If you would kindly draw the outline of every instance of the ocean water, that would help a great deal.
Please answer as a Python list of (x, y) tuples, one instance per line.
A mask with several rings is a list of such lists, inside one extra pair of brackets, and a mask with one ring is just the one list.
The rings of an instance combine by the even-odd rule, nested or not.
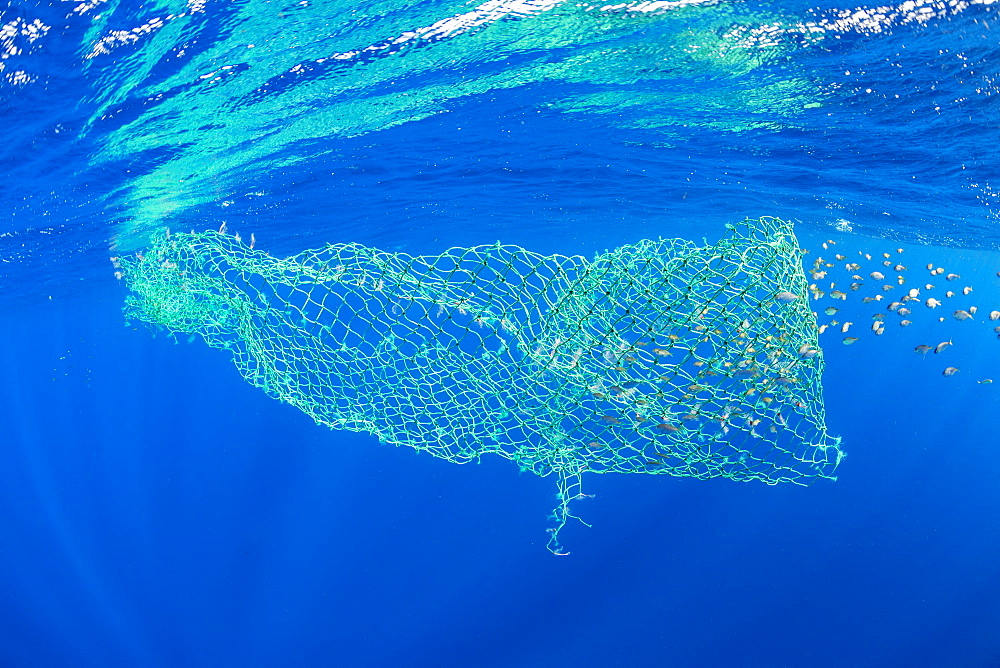
[[(547, 0), (61, 1), (9, 2), (0, 7), (0, 569), (0, 666), (996, 666), (1000, 662), (1000, 344), (990, 312), (1000, 309), (1000, 3), (989, 0), (910, 0), (894, 4), (656, 0), (609, 4)], [(156, 231), (226, 230), (278, 258), (339, 242), (419, 255), (500, 241), (539, 253), (588, 256), (644, 239), (681, 238), (709, 245), (734, 222), (763, 215), (794, 221), (819, 326), (827, 427), (847, 451), (834, 480), (799, 486), (655, 475), (589, 475), (572, 511), (592, 526), (571, 522), (559, 537), (570, 555), (556, 557), (545, 549), (555, 484), (496, 456), (461, 466), (360, 433), (329, 429), (245, 382), (225, 352), (124, 316), (128, 288), (115, 264), (147, 249)], [(953, 342), (938, 354), (913, 348)]]

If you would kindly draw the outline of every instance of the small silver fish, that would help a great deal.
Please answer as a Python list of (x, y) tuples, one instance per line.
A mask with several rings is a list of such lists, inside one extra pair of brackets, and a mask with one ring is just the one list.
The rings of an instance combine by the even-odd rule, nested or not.
[(904, 327), (910, 325), (911, 323), (911, 321), (904, 319), (905, 320), (901, 320), (899, 324)]
[(884, 279), (884, 275), (880, 272), (876, 271), (872, 272), (871, 272), (870, 276), (873, 280), (880, 281)]
[(946, 367), (942, 373), (945, 376), (951, 376), (960, 371), (957, 367)]
[(971, 306), (968, 310), (971, 315), (975, 315), (978, 311), (978, 307), (976, 306)]
[(940, 301), (934, 298), (928, 298), (925, 303), (928, 308), (935, 308), (940, 305), (942, 305)]
[(905, 316), (910, 314), (911, 313), (910, 309), (906, 308), (901, 308), (896, 312), (901, 316)]
[(843, 339), (842, 343), (845, 345), (851, 345), (855, 343), (858, 339), (859, 338), (855, 337), (848, 336)]
[(897, 301), (893, 301), (895, 302), (892, 302), (887, 306), (887, 310), (892, 311), (896, 311), (901, 305), (902, 307), (902, 303)]
[(944, 278), (949, 281), (953, 281), (961, 277), (959, 276), (961, 275), (954, 273), (950, 273)]
[(925, 355), (933, 349), (930, 345), (919, 345), (914, 348), (914, 352), (918, 354)]
[(775, 297), (776, 300), (782, 303), (787, 304), (791, 303), (797, 300), (798, 296), (791, 292), (783, 291), (778, 293)]
[(898, 264), (894, 266), (894, 271), (899, 272), (905, 271), (906, 267), (904, 265)]
[(980, 384), (992, 384), (992, 380), (988, 378), (977, 381)]
[(844, 322), (841, 328), (841, 333), (847, 333), (850, 327), (853, 323), (851, 322)]
[(942, 352), (949, 347), (953, 345), (953, 343), (950, 339), (949, 341), (941, 342), (934, 347), (934, 354), (938, 354)]
[(1000, 311), (999, 311), (993, 310), (995, 311), (991, 311), (989, 315), (989, 319), (993, 321), (1000, 320)]
[(971, 318), (973, 316), (967, 311), (959, 309), (954, 312), (953, 316), (956, 320), (963, 321)]
[(970, 294), (973, 290), (973, 288), (969, 287), (964, 287), (962, 293), (963, 291), (963, 295), (967, 295)]
[[(833, 316), (840, 310), (835, 307), (830, 306), (823, 310), (826, 316)], [(1000, 316), (1000, 312), (998, 312), (998, 319)]]

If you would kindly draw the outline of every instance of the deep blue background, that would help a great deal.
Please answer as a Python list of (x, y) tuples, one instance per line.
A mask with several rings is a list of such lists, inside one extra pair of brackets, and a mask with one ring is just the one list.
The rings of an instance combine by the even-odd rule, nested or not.
[[(984, 314), (1000, 307), (995, 200), (968, 186), (998, 181), (997, 30), (984, 7), (925, 26), (907, 25), (769, 59), (745, 78), (636, 80), (636, 90), (687, 94), (669, 139), (631, 123), (627, 112), (568, 113), (549, 106), (579, 89), (545, 80), (447, 100), (441, 113), (408, 123), (291, 147), (300, 163), (261, 159), (199, 184), (213, 196), (166, 213), (171, 225), (214, 229), (222, 221), (276, 255), (346, 240), (417, 254), (500, 240), (544, 253), (587, 254), (647, 237), (718, 238), (724, 224), (750, 214), (792, 217), (811, 259), (831, 237), (845, 253), (904, 250), (912, 285), (923, 285), (927, 261), (959, 271), (981, 311), (972, 322), (936, 321), (952, 309), (916, 309), (909, 329), (891, 324), (882, 338), (867, 332), (873, 308), (856, 300), (838, 303), (862, 340), (847, 348), (833, 330), (823, 336), (828, 424), (848, 451), (837, 480), (806, 488), (648, 476), (590, 476), (574, 511), (594, 526), (570, 525), (560, 537), (573, 554), (555, 558), (544, 547), (555, 481), (523, 474), (499, 458), (461, 467), (357, 434), (329, 431), (244, 383), (225, 353), (125, 324), (121, 311), (125, 291), (109, 264), (139, 206), (129, 195), (133, 179), (169, 161), (178, 145), (108, 160), (109, 133), (150, 112), (145, 90), (116, 89), (148, 50), (145, 42), (84, 63), (87, 25), (54, 4), (9, 4), (3, 18), (40, 16), (54, 27), (46, 42), (6, 61), (37, 76), (29, 86), (0, 81), (0, 119), (4, 124), (0, 282), (0, 664), (15, 666), (232, 666), (259, 665), (435, 666), (992, 666), (1000, 664), (1000, 346)], [(775, 120), (774, 130), (713, 130), (716, 112), (698, 108), (719, 85), (750, 89), (781, 78), (812, 81), (825, 103), (817, 115)], [(180, 37), (206, 48), (243, 25), (226, 21), (250, 4), (211, 5)], [(164, 11), (134, 1), (109, 11), (108, 27), (126, 29)], [(808, 4), (733, 3), (743, 14), (790, 14)], [(99, 123), (101, 100), (119, 91), (125, 111)], [(921, 360), (911, 348), (951, 338), (954, 348)], [(166, 56), (143, 83), (154, 86), (174, 72)], [(649, 25), (650, 45), (685, 29)], [(471, 78), (488, 65), (474, 61), (457, 70)], [(854, 235), (834, 230), (838, 217), (850, 221)]]

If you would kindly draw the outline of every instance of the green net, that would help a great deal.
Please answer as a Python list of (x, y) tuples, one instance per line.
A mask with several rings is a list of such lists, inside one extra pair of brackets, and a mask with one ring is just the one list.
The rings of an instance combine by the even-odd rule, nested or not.
[(823, 365), (815, 316), (809, 308), (801, 251), (789, 224), (771, 217), (735, 224), (720, 242), (702, 247), (685, 240), (640, 241), (594, 257), (543, 256), (515, 246), (495, 245), (451, 249), (433, 257), (384, 252), (357, 244), (336, 244), (280, 260), (219, 232), (159, 235), (148, 252), (122, 261), (130, 290), (126, 314), (178, 333), (200, 335), (209, 345), (230, 350), (243, 377), (273, 397), (292, 404), (327, 427), (371, 433), (385, 443), (407, 446), (459, 464), (493, 453), (513, 461), (524, 471), (557, 478), (558, 503), (551, 517), (549, 549), (562, 555), (558, 534), (571, 516), (570, 502), (581, 497), (583, 473), (641, 473), (805, 484), (816, 478), (830, 478), (842, 456), (838, 439), (827, 435), (821, 385)]

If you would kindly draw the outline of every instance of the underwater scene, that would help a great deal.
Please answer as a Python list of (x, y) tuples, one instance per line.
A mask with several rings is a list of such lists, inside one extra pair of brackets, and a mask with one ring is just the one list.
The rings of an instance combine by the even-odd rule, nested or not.
[(0, 666), (765, 666), (1000, 666), (1000, 0), (914, 0), (878, 5), (792, 0), (642, 0), (616, 3), (558, 0), (10, 0), (0, 8), (0, 573)]

